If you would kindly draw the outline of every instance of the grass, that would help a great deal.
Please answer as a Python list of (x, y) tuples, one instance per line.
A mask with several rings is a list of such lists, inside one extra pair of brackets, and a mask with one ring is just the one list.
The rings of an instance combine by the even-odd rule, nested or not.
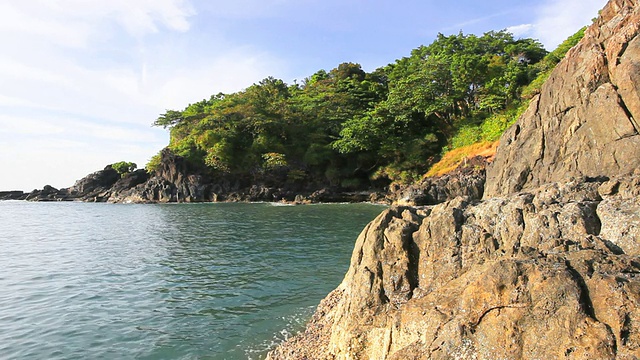
[(491, 157), (495, 154), (499, 141), (492, 142), (484, 141), (457, 148), (446, 153), (438, 163), (434, 164), (424, 177), (440, 176), (448, 173), (456, 169), (465, 159), (477, 156)]

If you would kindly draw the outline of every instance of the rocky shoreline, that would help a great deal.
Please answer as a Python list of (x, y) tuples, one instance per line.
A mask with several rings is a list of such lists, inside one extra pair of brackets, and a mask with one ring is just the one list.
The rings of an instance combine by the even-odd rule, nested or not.
[(53, 201), (68, 201), (128, 203), (209, 202), (279, 202), (295, 204), (365, 202), (388, 204), (420, 205), (437, 204), (461, 196), (467, 196), (473, 199), (481, 199), (484, 191), (486, 159), (481, 157), (461, 166), (449, 174), (438, 177), (424, 179), (416, 184), (405, 186), (393, 185), (388, 189), (372, 189), (356, 191), (327, 186), (320, 184), (290, 184), (285, 181), (276, 181), (255, 183), (229, 178), (215, 178), (200, 174), (189, 167), (185, 159), (172, 153), (168, 148), (162, 151), (161, 168), (152, 173), (140, 169), (122, 176), (110, 166), (91, 174), (77, 181), (72, 187), (60, 189), (47, 185), (42, 189), (26, 193), (19, 191), (8, 191), (0, 192), (0, 200)]

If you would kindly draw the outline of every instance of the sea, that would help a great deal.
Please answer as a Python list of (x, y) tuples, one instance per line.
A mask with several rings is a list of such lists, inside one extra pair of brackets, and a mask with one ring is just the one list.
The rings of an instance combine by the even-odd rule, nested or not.
[(355, 240), (365, 225), (383, 210), (384, 206), (367, 204), (324, 204), (297, 206), (280, 206), (268, 203), (132, 204), (0, 201), (0, 359), (262, 359), (270, 349), (302, 329), (321, 299), (339, 284), (347, 270)]

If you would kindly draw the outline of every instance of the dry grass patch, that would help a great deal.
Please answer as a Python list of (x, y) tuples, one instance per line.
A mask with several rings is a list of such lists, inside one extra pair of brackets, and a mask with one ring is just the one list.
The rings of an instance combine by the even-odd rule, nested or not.
[(466, 159), (478, 156), (482, 156), (488, 159), (494, 157), (499, 141), (494, 142), (481, 142), (466, 146), (454, 149), (446, 153), (438, 163), (434, 164), (424, 177), (431, 177), (444, 175), (454, 170)]

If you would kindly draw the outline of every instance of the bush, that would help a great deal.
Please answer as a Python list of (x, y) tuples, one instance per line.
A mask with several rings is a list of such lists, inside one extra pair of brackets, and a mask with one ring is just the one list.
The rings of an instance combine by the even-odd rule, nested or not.
[(122, 176), (126, 176), (125, 175), (134, 171), (137, 169), (137, 165), (135, 163), (131, 162), (130, 162), (121, 161), (110, 165), (116, 171)]
[(158, 152), (158, 153), (150, 158), (145, 167), (146, 171), (150, 173), (154, 172), (160, 169), (161, 161), (161, 152)]

